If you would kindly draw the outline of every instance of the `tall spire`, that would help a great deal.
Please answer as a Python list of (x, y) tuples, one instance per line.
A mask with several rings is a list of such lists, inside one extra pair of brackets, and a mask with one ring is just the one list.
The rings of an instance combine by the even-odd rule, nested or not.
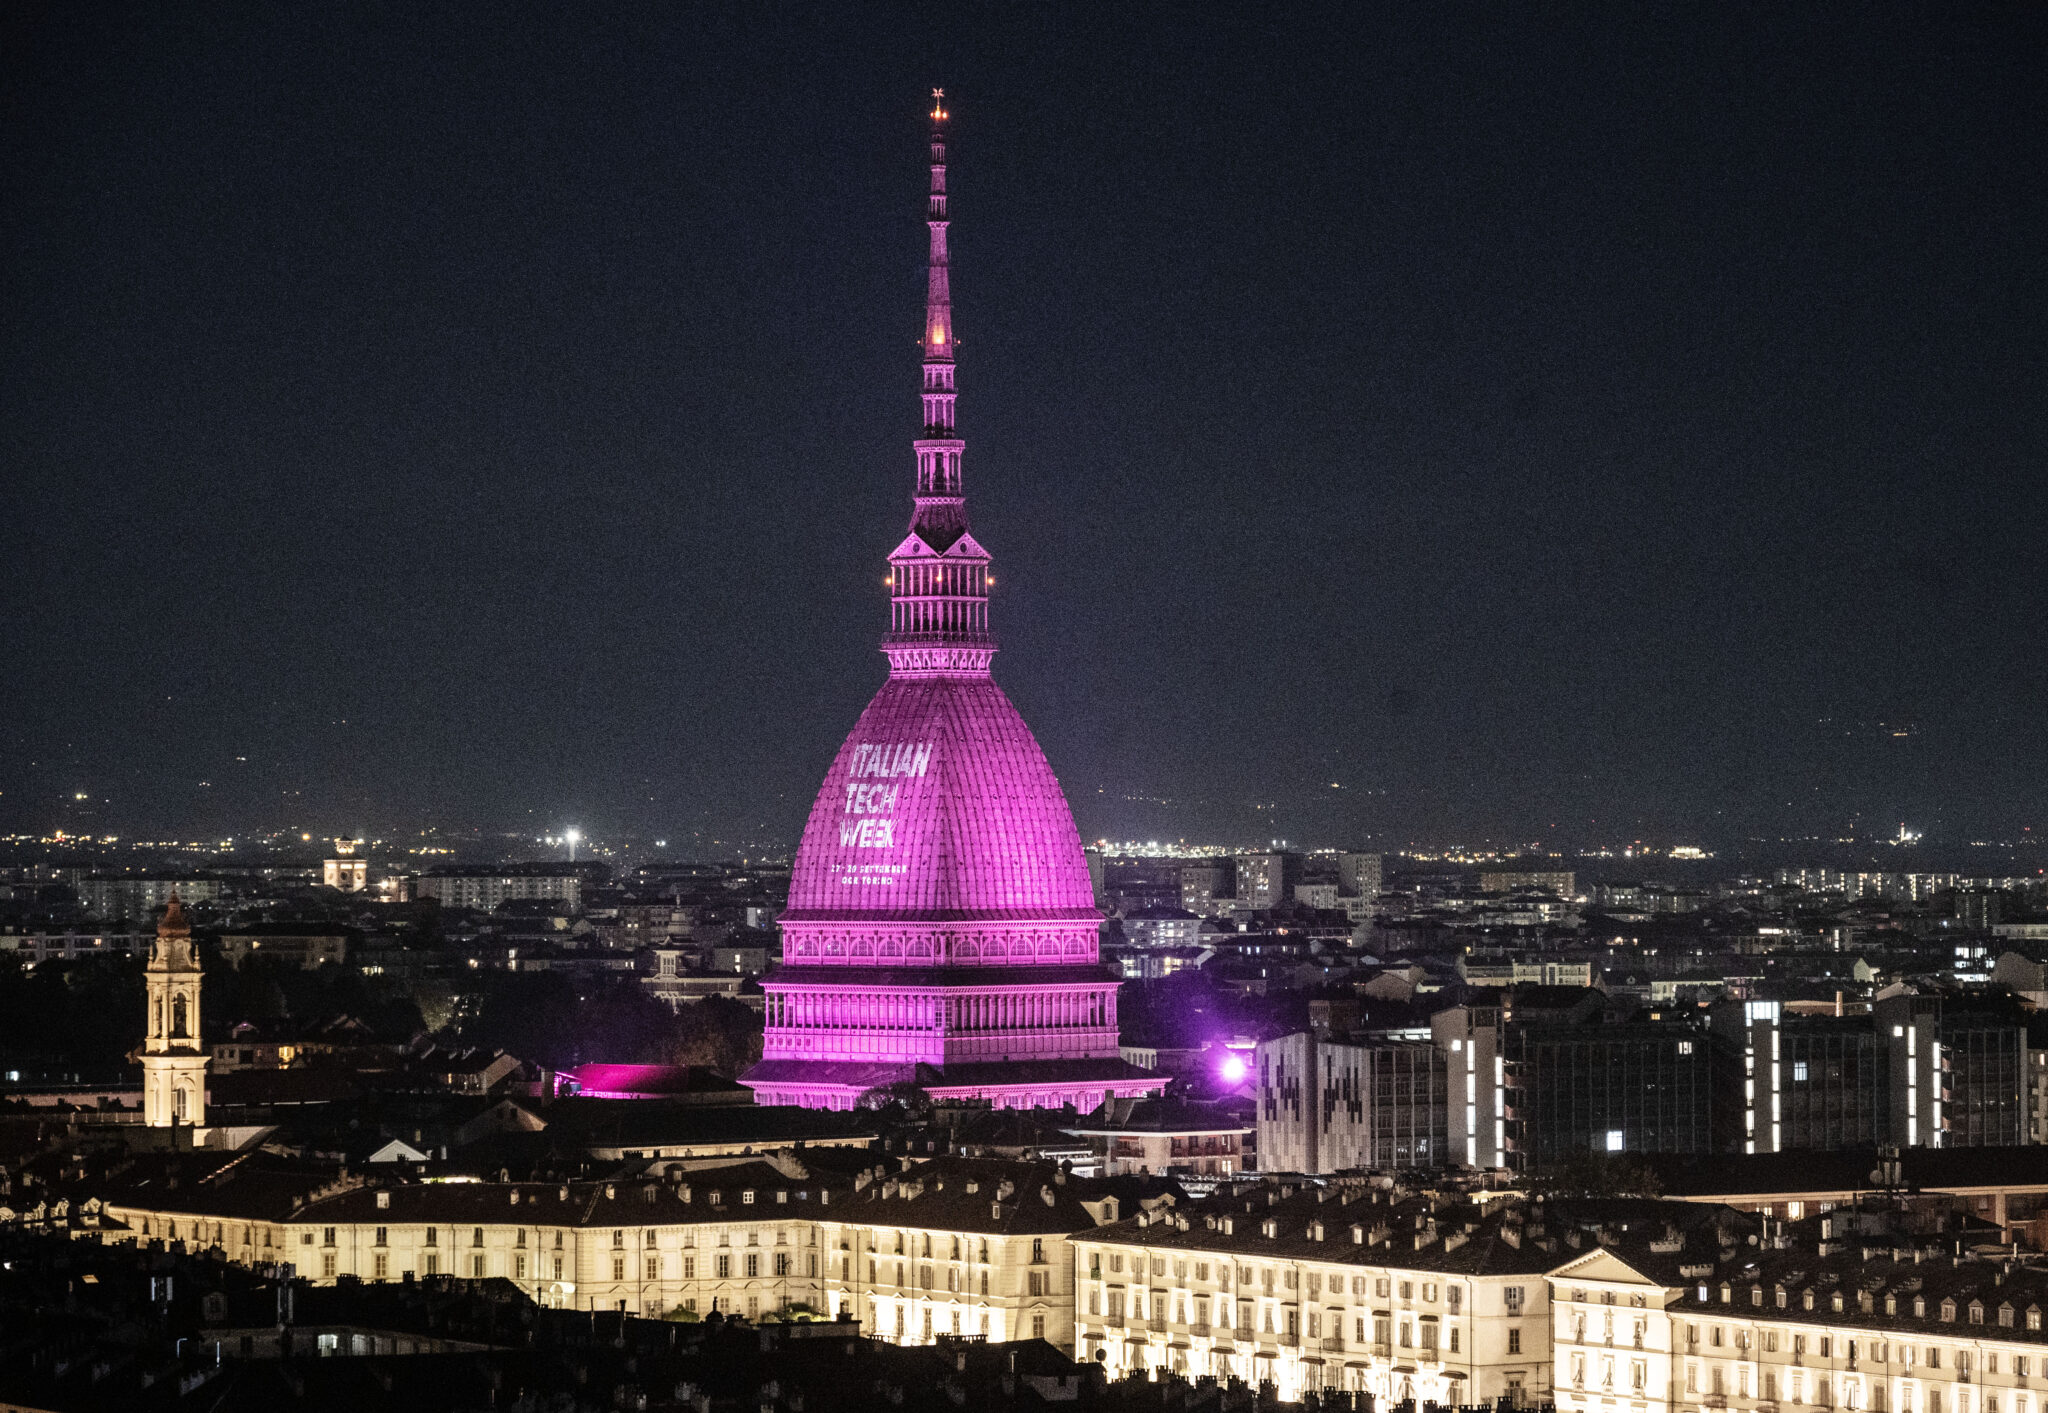
[(921, 335), (923, 430), (915, 445), (917, 468), (911, 532), (891, 556), (892, 620), (884, 645), (894, 675), (986, 675), (996, 645), (987, 628), (988, 556), (969, 533), (962, 478), (963, 441), (956, 435), (956, 335), (950, 294), (946, 173), (946, 111), (942, 89), (934, 89), (931, 116), (927, 309)]

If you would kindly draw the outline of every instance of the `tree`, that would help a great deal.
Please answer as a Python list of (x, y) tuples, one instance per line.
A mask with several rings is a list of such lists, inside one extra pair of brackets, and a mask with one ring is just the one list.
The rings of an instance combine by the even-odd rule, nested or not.
[(723, 997), (710, 997), (681, 1007), (675, 1015), (667, 1059), (671, 1064), (703, 1067), (727, 1078), (736, 1078), (761, 1057), (764, 1024), (760, 1015), (744, 1003)]
[(931, 1107), (931, 1097), (924, 1088), (911, 1081), (899, 1081), (888, 1085), (873, 1087), (863, 1092), (856, 1101), (856, 1108), (866, 1111), (877, 1111), (896, 1107), (901, 1109), (904, 1117), (913, 1120), (920, 1119), (928, 1115)]
[(1530, 1183), (1531, 1190), (1551, 1196), (1568, 1197), (1621, 1197), (1654, 1198), (1663, 1195), (1662, 1180), (1646, 1158), (1633, 1154), (1601, 1154), (1581, 1150), (1560, 1163), (1536, 1175)]

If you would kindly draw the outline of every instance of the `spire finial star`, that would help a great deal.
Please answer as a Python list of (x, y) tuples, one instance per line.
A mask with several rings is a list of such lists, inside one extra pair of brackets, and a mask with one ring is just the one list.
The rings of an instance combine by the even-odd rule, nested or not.
[(934, 104), (931, 116), (934, 120), (943, 120), (948, 116), (945, 110), (943, 101), (944, 95), (943, 89), (935, 87), (931, 90)]

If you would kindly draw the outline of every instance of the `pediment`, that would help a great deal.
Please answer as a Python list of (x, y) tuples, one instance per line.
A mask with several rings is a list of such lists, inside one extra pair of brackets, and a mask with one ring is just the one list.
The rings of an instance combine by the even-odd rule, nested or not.
[(992, 557), (974, 538), (971, 533), (964, 532), (943, 550), (936, 550), (918, 533), (912, 532), (889, 555), (890, 561), (919, 560), (962, 562), (986, 562)]
[(1548, 1275), (1554, 1280), (1570, 1279), (1619, 1284), (1631, 1284), (1662, 1287), (1661, 1283), (1632, 1266), (1610, 1250), (1603, 1248), (1585, 1254), (1553, 1269)]

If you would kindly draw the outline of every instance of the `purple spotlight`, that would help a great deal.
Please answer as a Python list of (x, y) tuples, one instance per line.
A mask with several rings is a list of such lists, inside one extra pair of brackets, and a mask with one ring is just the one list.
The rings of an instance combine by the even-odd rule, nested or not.
[(1248, 1068), (1246, 1061), (1239, 1053), (1227, 1052), (1220, 1065), (1219, 1070), (1222, 1079), (1231, 1084), (1241, 1083), (1247, 1076)]

